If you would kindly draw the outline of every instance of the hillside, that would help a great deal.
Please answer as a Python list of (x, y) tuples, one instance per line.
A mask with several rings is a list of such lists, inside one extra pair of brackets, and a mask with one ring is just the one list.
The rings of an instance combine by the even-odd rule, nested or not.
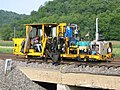
[[(89, 30), (90, 34), (90, 39), (94, 38), (95, 28), (95, 20), (97, 16), (99, 19), (99, 31), (102, 35), (104, 39), (109, 40), (120, 40), (120, 29), (119, 31), (120, 25), (120, 4), (119, 6), (120, 0), (54, 0), (45, 3), (44, 6), (40, 6), (38, 10), (39, 11), (32, 11), (30, 16), (27, 17), (23, 15), (22, 19), (21, 16), (22, 15), (17, 15), (13, 21), (8, 19), (8, 21), (12, 21), (13, 22), (6, 26), (4, 26), (4, 29), (8, 30), (9, 29), (13, 30), (14, 25), (15, 26), (17, 30), (25, 29), (23, 25), (23, 24), (28, 23), (49, 23), (58, 22), (56, 23), (62, 22), (66, 22), (67, 24), (71, 23), (75, 23), (79, 25), (80, 27), (80, 33), (84, 38), (84, 36)], [(2, 38), (5, 39), (10, 39), (13, 37), (13, 33), (9, 33), (9, 34), (3, 32), (2, 34)], [(19, 31), (15, 33), (17, 33), (17, 37), (21, 37), (25, 36), (24, 31)], [(5, 38), (3, 37), (7, 35), (9, 37)], [(3, 26), (0, 30), (2, 29), (3, 31)], [(13, 17), (11, 14), (10, 17), (11, 15), (13, 19)], [(7, 21), (4, 22), (7, 23)]]
[(0, 10), (0, 38), (7, 40), (11, 39), (13, 36), (13, 28), (16, 27), (16, 26), (20, 28), (21, 27), (22, 29), (21, 25), (20, 26), (20, 27), (17, 25), (21, 24), (22, 24), (23, 23), (18, 23), (18, 21), (23, 20), (26, 18), (27, 20), (28, 16), (26, 15), (22, 15), (21, 13), (21, 15), (14, 12), (10, 12), (2, 10)]
[(11, 23), (16, 20), (20, 20), (27, 17), (27, 15), (20, 15), (16, 13), (12, 12), (4, 11), (5, 10), (0, 10), (0, 27), (2, 25)]
[(55, 0), (53, 1), (49, 1), (49, 2), (44, 5), (46, 6), (41, 6), (38, 11), (39, 12), (34, 12), (36, 11), (31, 12), (31, 19), (35, 22), (62, 22), (73, 23), (77, 23), (80, 27), (81, 34), (84, 36), (90, 30), (91, 38), (93, 38), (95, 30), (95, 18), (98, 17), (99, 19), (99, 30), (101, 34), (102, 32), (103, 38), (105, 38), (107, 40), (120, 40), (120, 34), (116, 34), (119, 33), (120, 33), (120, 29), (119, 31), (120, 25), (120, 4), (119, 6), (120, 0)]

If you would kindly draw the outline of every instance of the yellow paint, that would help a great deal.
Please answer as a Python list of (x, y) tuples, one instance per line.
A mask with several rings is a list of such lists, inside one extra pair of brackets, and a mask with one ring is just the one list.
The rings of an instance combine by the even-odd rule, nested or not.
[[(26, 38), (13, 38), (14, 43), (13, 54), (22, 55), (26, 55), (26, 59), (28, 56), (34, 56), (32, 57), (36, 56), (43, 57), (45, 52), (46, 44), (46, 43), (48, 39), (48, 38), (44, 31), (45, 29), (46, 24), (47, 26), (50, 25), (55, 25), (57, 30), (56, 29), (56, 33), (57, 37), (62, 36), (64, 36), (65, 29), (66, 25), (66, 23), (59, 23), (61, 24), (53, 23), (49, 24), (43, 23), (41, 24), (26, 24)], [(110, 58), (112, 57), (112, 53), (106, 54), (105, 56), (99, 55), (94, 55), (82, 54), (81, 55), (80, 50), (84, 50), (82, 49), (86, 50), (89, 48), (85, 46), (78, 47), (76, 46), (68, 46), (69, 38), (66, 38), (65, 42), (66, 48), (66, 49), (65, 53), (60, 55), (61, 57), (70, 58), (77, 59), (75, 58), (79, 57), (83, 59), (87, 56), (88, 58), (92, 59), (103, 60), (107, 60), (105, 59)], [(42, 51), (40, 52), (36, 52), (36, 50), (35, 49), (31, 49), (29, 45), (30, 45), (30, 39), (29, 35), (31, 30), (32, 30), (32, 26), (42, 26), (42, 36), (43, 34), (41, 42), (42, 46)], [(26, 40), (26, 43), (24, 49), (24, 54), (20, 52), (22, 47), (21, 48), (21, 44), (23, 40)], [(78, 51), (75, 53), (77, 54), (71, 54), (71, 52), (69, 51), (74, 50)]]
[(24, 38), (14, 38), (12, 39), (14, 42), (13, 54), (21, 55), (25, 55), (24, 54), (20, 52), (22, 47), (21, 46), (22, 41), (26, 39)]

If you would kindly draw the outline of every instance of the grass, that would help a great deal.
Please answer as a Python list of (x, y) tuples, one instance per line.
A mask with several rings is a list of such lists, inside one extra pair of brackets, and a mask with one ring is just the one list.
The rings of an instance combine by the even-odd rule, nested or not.
[(113, 54), (115, 54), (115, 57), (120, 58), (120, 48), (113, 48)]
[(120, 48), (120, 44), (118, 45), (119, 44), (115, 44), (117, 45), (113, 44), (113, 48)]
[(120, 58), (120, 45), (113, 45), (113, 54), (115, 54), (115, 57)]
[(13, 48), (9, 48), (9, 47), (13, 47), (13, 41), (6, 41), (0, 40), (0, 46), (6, 46), (8, 48), (4, 48), (0, 47), (0, 53), (11, 53), (12, 55), (13, 51)]
[(0, 48), (0, 53), (11, 53), (12, 55), (13, 51), (13, 48)]
[(0, 46), (13, 46), (13, 41), (4, 41), (0, 40)]

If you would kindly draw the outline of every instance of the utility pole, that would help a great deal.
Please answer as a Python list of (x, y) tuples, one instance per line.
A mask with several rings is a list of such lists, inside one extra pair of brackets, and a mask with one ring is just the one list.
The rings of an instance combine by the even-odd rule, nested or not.
[(14, 28), (14, 39), (15, 37), (15, 26)]
[(99, 39), (99, 35), (98, 28), (98, 18), (96, 18), (96, 41), (100, 40)]

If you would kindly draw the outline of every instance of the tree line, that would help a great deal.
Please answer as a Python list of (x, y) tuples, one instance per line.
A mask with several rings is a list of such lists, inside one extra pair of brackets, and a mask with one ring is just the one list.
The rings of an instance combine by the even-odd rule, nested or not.
[[(81, 35), (84, 37), (84, 36), (89, 30), (91, 38), (94, 38), (95, 30), (95, 20), (97, 16), (99, 19), (99, 31), (102, 35), (102, 37), (106, 40), (120, 40), (120, 18), (120, 4), (119, 6), (120, 0), (52, 0), (54, 1), (49, 1), (44, 4), (44, 5), (39, 7), (38, 11), (32, 11), (30, 15), (29, 16), (23, 15), (21, 17), (21, 15), (12, 20), (11, 21), (11, 22), (0, 26), (0, 28), (2, 39), (7, 40), (13, 38), (13, 27), (16, 27), (16, 36), (19, 37), (24, 37), (25, 35), (25, 28), (24, 24), (29, 23), (54, 23), (66, 22), (67, 24), (72, 23), (78, 24), (80, 30), (79, 30)], [(1, 21), (1, 17), (0, 19)]]

